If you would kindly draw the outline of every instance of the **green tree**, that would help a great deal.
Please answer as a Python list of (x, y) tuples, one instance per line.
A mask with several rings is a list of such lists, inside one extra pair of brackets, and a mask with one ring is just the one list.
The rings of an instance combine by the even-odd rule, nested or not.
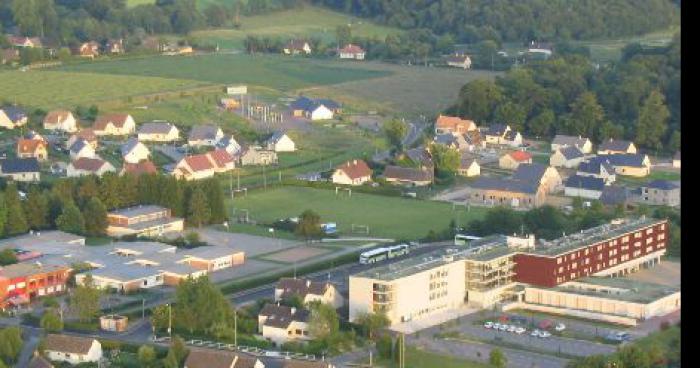
[(465, 116), (474, 120), (479, 124), (486, 122), (490, 119), (495, 109), (503, 98), (501, 88), (492, 81), (485, 79), (476, 79), (464, 85), (460, 91), (459, 96), (458, 111), (461, 116)]
[(94, 320), (99, 315), (100, 309), (100, 303), (99, 303), (101, 291), (94, 286), (94, 283), (91, 275), (87, 275), (84, 280), (84, 282), (75, 288), (73, 294), (70, 298), (69, 304), (70, 308), (79, 318), (83, 322), (88, 322)]
[(554, 112), (550, 109), (546, 109), (541, 112), (528, 121), (528, 127), (529, 131), (540, 137), (547, 137), (551, 136), (555, 121), (555, 116)]
[(338, 46), (342, 48), (343, 47), (351, 41), (352, 35), (351, 27), (348, 25), (338, 25), (335, 31), (336, 35), (336, 39)]
[(505, 368), (507, 365), (507, 359), (506, 357), (501, 350), (497, 348), (493, 348), (490, 353), (489, 356), (489, 361), (490, 365), (496, 368)]
[(640, 111), (636, 129), (636, 137), (635, 141), (641, 146), (659, 150), (662, 146), (662, 138), (666, 130), (668, 120), (670, 116), (670, 112), (666, 106), (663, 94), (657, 90), (653, 90), (646, 99), (643, 104)]
[(15, 253), (12, 249), (5, 249), (1, 251), (0, 252), (0, 266), (4, 266), (17, 263), (19, 261), (18, 260)]
[(13, 235), (26, 233), (29, 229), (24, 213), (18, 190), (15, 183), (10, 183), (5, 190), (4, 200), (7, 213), (5, 225), (5, 234), (9, 235)]
[(178, 328), (183, 328), (187, 330), (191, 333), (197, 331), (209, 334), (221, 331), (222, 327), (231, 327), (233, 320), (233, 311), (229, 302), (223, 295), (220, 289), (215, 286), (211, 282), (205, 275), (195, 279), (191, 278), (181, 281), (176, 290), (175, 295), (175, 302), (172, 310), (173, 322)]
[(367, 336), (370, 340), (374, 339), (376, 332), (386, 327), (391, 323), (387, 316), (383, 313), (363, 313), (356, 317), (355, 323), (359, 325), (363, 334), (363, 335)]
[(105, 207), (98, 197), (93, 197), (88, 202), (83, 212), (83, 216), (85, 221), (85, 231), (86, 235), (95, 236), (104, 235), (108, 226), (107, 217), (107, 211)]
[(40, 326), (46, 331), (52, 333), (58, 332), (62, 331), (64, 326), (63, 322), (60, 317), (55, 311), (51, 310), (47, 310), (43, 315), (40, 321)]
[(13, 327), (9, 327), (0, 330), (0, 362), (3, 361), (9, 364), (15, 363), (22, 349), (23, 345), (22, 333), (20, 328), (14, 326)]
[(311, 314), (309, 320), (309, 332), (314, 338), (322, 340), (330, 337), (338, 333), (339, 329), (339, 319), (336, 310), (330, 305), (317, 302), (310, 306), (311, 308)]
[(458, 151), (443, 145), (434, 144), (430, 148), (430, 152), (435, 166), (436, 176), (443, 178), (454, 175), (458, 169), (460, 164), (460, 156)]
[(522, 105), (511, 102), (506, 102), (499, 105), (496, 109), (494, 113), (494, 120), (505, 123), (510, 125), (512, 129), (519, 131), (523, 131), (525, 120), (527, 116), (527, 112)]
[(181, 366), (184, 362), (185, 359), (189, 353), (189, 351), (186, 347), (184, 340), (179, 336), (174, 336), (170, 344), (170, 347), (168, 353), (168, 357), (172, 356), (171, 360), (176, 361), (176, 367)]
[(211, 216), (211, 212), (207, 198), (201, 186), (197, 185), (192, 192), (188, 204), (188, 209), (187, 218), (188, 222), (194, 226), (200, 227), (208, 222)]
[(398, 152), (402, 150), (403, 146), (403, 140), (406, 135), (408, 131), (408, 127), (406, 123), (400, 120), (396, 119), (392, 119), (384, 122), (383, 125), (383, 130), (387, 140), (389, 144), (392, 148)]
[(299, 236), (303, 237), (308, 241), (311, 239), (320, 237), (323, 233), (321, 227), (321, 219), (319, 215), (315, 212), (311, 210), (305, 210), (299, 217), (299, 221), (295, 229), (295, 233)]
[(77, 206), (72, 202), (65, 202), (61, 214), (56, 220), (56, 225), (59, 230), (71, 233), (77, 234), (81, 234), (85, 233), (85, 220), (83, 216)]
[(138, 348), (137, 357), (141, 367), (148, 368), (152, 367), (155, 363), (156, 359), (156, 353), (153, 347), (149, 345), (143, 345)]
[(566, 115), (564, 122), (567, 129), (570, 133), (591, 137), (595, 136), (598, 131), (600, 126), (605, 120), (605, 113), (602, 107), (598, 102), (596, 95), (591, 92), (582, 92), (570, 106), (570, 113)]
[(29, 227), (36, 230), (46, 228), (48, 225), (48, 214), (49, 210), (48, 205), (48, 200), (45, 194), (37, 187), (33, 186), (29, 191), (27, 199), (24, 203), (24, 210), (27, 222)]
[(379, 357), (383, 359), (391, 359), (393, 346), (392, 345), (392, 339), (388, 334), (384, 334), (378, 338), (376, 345), (378, 352)]
[(0, 236), (6, 235), (5, 234), (5, 226), (7, 222), (7, 209), (3, 194), (0, 190)]
[(211, 215), (210, 216), (209, 223), (221, 224), (227, 220), (228, 218), (225, 207), (225, 201), (223, 197), (223, 191), (220, 184), (220, 180), (216, 178), (212, 178), (205, 181), (203, 184), (207, 197), (207, 202), (209, 203)]

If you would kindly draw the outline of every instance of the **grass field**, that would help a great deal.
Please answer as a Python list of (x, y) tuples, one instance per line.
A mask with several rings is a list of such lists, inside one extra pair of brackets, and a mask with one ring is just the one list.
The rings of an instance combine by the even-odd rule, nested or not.
[(312, 86), (333, 84), (357, 80), (387, 76), (391, 72), (350, 67), (349, 63), (310, 60), (268, 55), (255, 56), (249, 55), (211, 54), (207, 55), (186, 57), (159, 56), (134, 59), (85, 63), (65, 66), (60, 69), (66, 71), (126, 75), (135, 75), (179, 79), (184, 79), (221, 84), (228, 83), (245, 83), (283, 90), (290, 90)]
[(241, 27), (237, 29), (219, 29), (195, 31), (191, 34), (196, 40), (212, 44), (217, 43), (221, 49), (234, 48), (243, 48), (243, 41), (247, 35), (289, 38), (297, 37), (310, 38), (318, 38), (325, 42), (335, 42), (335, 30), (338, 25), (351, 25), (353, 36), (366, 37), (375, 37), (383, 39), (390, 34), (397, 34), (402, 32), (395, 28), (387, 27), (374, 24), (368, 21), (325, 9), (311, 6), (306, 6), (300, 9), (275, 12), (268, 14), (241, 18)]
[(145, 95), (165, 91), (174, 91), (188, 89), (204, 85), (206, 83), (190, 80), (181, 80), (153, 77), (129, 76), (47, 71), (6, 71), (0, 73), (0, 99), (15, 103), (34, 107), (51, 108), (71, 108), (79, 104), (90, 104), (108, 100), (123, 99), (133, 96)]
[(232, 203), (234, 208), (249, 210), (251, 219), (261, 222), (270, 222), (280, 219), (297, 216), (307, 208), (316, 211), (324, 222), (337, 222), (339, 231), (344, 235), (351, 235), (351, 224), (370, 225), (370, 236), (386, 237), (400, 239), (415, 239), (424, 237), (431, 230), (438, 232), (446, 229), (452, 219), (464, 225), (468, 220), (481, 217), (486, 210), (479, 208), (473, 208), (467, 213), (463, 209), (455, 212), (448, 203), (365, 194), (354, 192), (350, 198), (345, 195), (336, 197), (334, 191), (299, 187), (280, 187), (264, 191), (251, 192), (247, 197), (235, 198)]
[[(410, 346), (407, 346), (405, 350), (405, 367), (410, 368), (487, 368), (492, 366), (487, 364), (469, 360), (456, 358), (452, 356), (435, 353)], [(399, 365), (394, 361), (390, 361), (385, 359), (381, 359), (374, 364), (379, 368), (395, 368)]]

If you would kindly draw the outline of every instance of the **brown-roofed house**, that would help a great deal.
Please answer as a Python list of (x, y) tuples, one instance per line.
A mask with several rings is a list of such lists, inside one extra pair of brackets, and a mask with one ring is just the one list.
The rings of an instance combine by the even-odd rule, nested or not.
[(460, 162), (460, 166), (457, 171), (459, 175), (470, 177), (480, 176), (480, 166), (475, 158), (471, 156), (467, 155), (462, 155)]
[(338, 51), (338, 55), (340, 59), (364, 60), (365, 56), (365, 50), (360, 47), (359, 45), (349, 44), (344, 47)]
[(49, 112), (48, 112), (44, 118), (43, 123), (44, 129), (51, 130), (58, 130), (67, 132), (72, 133), (78, 130), (77, 121), (71, 111), (63, 110), (54, 110)]
[(232, 352), (226, 351), (206, 349), (192, 349), (189, 354), (184, 364), (184, 368), (264, 368), (264, 364), (259, 359)]
[(100, 342), (92, 338), (54, 334), (50, 334), (46, 337), (45, 344), (45, 354), (49, 360), (54, 361), (68, 362), (73, 365), (86, 362), (97, 362), (102, 356), (102, 350)]
[(276, 304), (266, 304), (261, 310), (258, 315), (258, 328), (263, 337), (279, 345), (292, 340), (301, 340), (303, 341), (311, 339), (308, 323), (310, 315), (308, 310)]
[(448, 133), (457, 134), (463, 134), (469, 131), (477, 130), (477, 127), (473, 120), (464, 119), (455, 116), (439, 115), (438, 119), (436, 120), (435, 129), (436, 134), (444, 134)]
[(76, 177), (90, 175), (102, 176), (105, 172), (115, 172), (116, 170), (112, 164), (98, 157), (95, 158), (81, 157), (69, 164), (66, 171), (68, 177)]
[(280, 301), (298, 294), (301, 299), (306, 304), (316, 301), (326, 304), (332, 305), (336, 309), (342, 307), (344, 303), (344, 299), (333, 284), (328, 282), (317, 282), (305, 279), (287, 278), (281, 278), (275, 287), (275, 301)]
[(152, 161), (148, 160), (144, 160), (137, 163), (129, 163), (125, 162), (121, 171), (120, 175), (130, 174), (132, 175), (139, 176), (145, 174), (149, 175), (150, 174), (157, 174), (157, 169), (155, 165)]
[(20, 138), (17, 142), (17, 158), (35, 158), (40, 161), (45, 161), (48, 157), (47, 143), (43, 140), (39, 139), (34, 139)]
[(100, 44), (94, 41), (86, 42), (79, 45), (72, 49), (72, 54), (82, 57), (93, 59), (98, 56), (99, 56)]
[(446, 58), (446, 62), (448, 66), (453, 67), (465, 69), (470, 69), (472, 63), (471, 59), (468, 55), (464, 54), (455, 54)]
[(384, 175), (386, 182), (395, 183), (406, 185), (421, 186), (430, 185), (433, 181), (433, 169), (413, 168), (388, 165), (384, 171)]
[(233, 157), (225, 149), (218, 149), (207, 153), (188, 156), (182, 158), (175, 166), (172, 172), (174, 176), (188, 180), (197, 180), (211, 177), (215, 174), (232, 170), (235, 168), (235, 162)]
[(371, 180), (372, 171), (369, 167), (366, 162), (362, 160), (354, 159), (355, 160), (348, 161), (336, 167), (332, 177), (332, 182), (337, 184), (352, 185), (361, 185)]
[(99, 136), (104, 135), (127, 135), (135, 133), (136, 125), (132, 115), (120, 113), (121, 114), (106, 114), (98, 116), (93, 126), (95, 134)]
[(305, 54), (307, 55), (311, 53), (311, 48), (308, 42), (299, 39), (290, 40), (283, 48), (283, 53), (289, 55)]

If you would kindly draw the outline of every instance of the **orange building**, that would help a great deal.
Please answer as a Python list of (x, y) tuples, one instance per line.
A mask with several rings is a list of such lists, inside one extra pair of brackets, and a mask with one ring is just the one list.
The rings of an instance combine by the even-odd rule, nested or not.
[(71, 271), (70, 267), (53, 265), (49, 266), (44, 266), (38, 263), (25, 263), (15, 264), (0, 268), (0, 309), (27, 304), (37, 297), (60, 293), (66, 291), (66, 283), (69, 277)]

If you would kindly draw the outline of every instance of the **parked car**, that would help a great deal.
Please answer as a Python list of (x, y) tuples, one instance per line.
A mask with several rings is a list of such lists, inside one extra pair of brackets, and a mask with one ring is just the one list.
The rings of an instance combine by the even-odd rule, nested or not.
[(615, 333), (611, 333), (606, 336), (607, 340), (620, 342), (627, 341), (631, 340), (631, 336), (629, 333), (625, 332), (619, 332)]
[(518, 327), (515, 329), (515, 333), (518, 334), (524, 334), (526, 331), (526, 329), (522, 327)]
[(540, 333), (540, 331), (536, 329), (534, 330), (530, 333), (530, 336), (535, 337), (539, 337)]
[(550, 333), (546, 331), (541, 331), (539, 334), (540, 337), (542, 338), (546, 338), (551, 337), (551, 333)]
[(509, 332), (515, 332), (517, 328), (518, 327), (514, 325), (510, 325), (507, 330)]
[(561, 323), (557, 323), (555, 327), (555, 330), (558, 331), (564, 331), (566, 328), (565, 324)]
[(493, 329), (497, 329), (496, 330), (500, 329), (501, 325), (501, 324), (497, 322), (492, 325)]
[(510, 326), (506, 324), (502, 324), (499, 329), (502, 331), (506, 331), (509, 327)]
[(484, 327), (488, 329), (490, 329), (494, 327), (494, 326), (493, 322), (489, 321), (488, 321), (484, 323)]
[(545, 330), (550, 328), (554, 325), (553, 321), (545, 319), (545, 320), (540, 321), (538, 325), (539, 329)]

